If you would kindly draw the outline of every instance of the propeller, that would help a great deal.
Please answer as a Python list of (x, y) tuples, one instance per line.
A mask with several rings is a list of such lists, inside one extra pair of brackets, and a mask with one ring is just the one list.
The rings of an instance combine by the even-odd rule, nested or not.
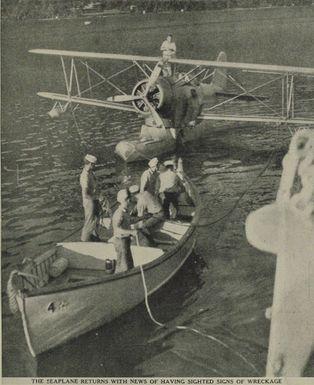
[(157, 81), (160, 75), (163, 65), (161, 61), (159, 61), (156, 65), (148, 79), (144, 93), (145, 98), (146, 97), (151, 87), (153, 87)]
[(139, 100), (143, 100), (153, 118), (155, 122), (158, 127), (164, 127), (163, 121), (153, 106), (150, 102), (147, 97), (150, 90), (156, 83), (161, 73), (163, 65), (163, 61), (159, 61), (154, 68), (146, 83), (145, 88), (142, 92), (138, 92), (138, 95), (118, 95), (107, 98), (108, 101), (117, 102), (131, 102)]
[(150, 111), (151, 114), (158, 128), (159, 127), (164, 127), (164, 125), (163, 121), (158, 113), (152, 105), (145, 96), (143, 99), (146, 105)]

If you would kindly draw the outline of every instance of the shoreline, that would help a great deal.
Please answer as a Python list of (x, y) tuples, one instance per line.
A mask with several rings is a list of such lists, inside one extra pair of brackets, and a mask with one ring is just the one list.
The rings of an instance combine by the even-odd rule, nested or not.
[(146, 12), (145, 13), (139, 12), (132, 13), (128, 11), (114, 11), (114, 10), (103, 12), (97, 12), (89, 14), (83, 15), (60, 16), (45, 18), (25, 18), (19, 19), (15, 17), (11, 16), (2, 16), (1, 19), (3, 21), (24, 22), (33, 21), (37, 22), (42, 21), (81, 20), (92, 19), (99, 19), (111, 17), (123, 16), (127, 16), (136, 17), (141, 16), (146, 17), (152, 15), (172, 15), (179, 14), (184, 15), (195, 14), (220, 13), (244, 12), (246, 11), (250, 12), (254, 11), (255, 12), (260, 10), (263, 11), (277, 11), (282, 9), (297, 10), (295, 11), (306, 10), (314, 10), (314, 1), (311, 5), (289, 6), (285, 5), (279, 6), (249, 7), (239, 7), (219, 9), (193, 10), (178, 11), (174, 10), (170, 11)]

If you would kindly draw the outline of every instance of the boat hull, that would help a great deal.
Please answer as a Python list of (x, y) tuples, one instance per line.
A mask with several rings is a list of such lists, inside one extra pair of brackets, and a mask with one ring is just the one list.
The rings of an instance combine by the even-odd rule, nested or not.
[[(25, 331), (28, 336), (31, 351), (36, 355), (50, 349), (106, 323), (110, 322), (122, 314), (133, 308), (144, 300), (144, 287), (140, 267), (132, 271), (127, 272), (118, 277), (109, 276), (98, 282), (92, 282), (85, 286), (39, 295), (19, 298), (19, 308), (25, 315), (26, 324), (24, 324)], [(167, 282), (181, 267), (193, 250), (195, 239), (194, 228), (191, 233), (180, 246), (167, 255), (166, 254), (150, 266), (144, 267), (145, 282), (149, 294), (153, 293)]]
[[(200, 198), (196, 189), (189, 179), (185, 177), (187, 191), (194, 205), (182, 203), (182, 216), (186, 212), (192, 220), (188, 223), (184, 222), (165, 223), (157, 236), (162, 245), (170, 237), (170, 244), (162, 254), (150, 260), (144, 257), (139, 259), (143, 264), (135, 264), (136, 268), (117, 274), (111, 274), (92, 263), (96, 257), (100, 260), (108, 257), (106, 252), (97, 257), (95, 250), (89, 249), (87, 244), (84, 250), (73, 242), (73, 235), (69, 237), (68, 242), (60, 244), (34, 259), (35, 262), (27, 263), (21, 273), (29, 276), (27, 280), (21, 278), (20, 284), (16, 286), (17, 293), (15, 297), (22, 317), (24, 332), (29, 349), (33, 356), (53, 348), (115, 319), (144, 301), (146, 288), (149, 295), (157, 290), (169, 281), (177, 272), (191, 254), (196, 241), (196, 228), (201, 212)], [(74, 253), (67, 256), (70, 265), (69, 269), (78, 269), (73, 272), (74, 281), (69, 281), (67, 275), (58, 277), (47, 285), (49, 278), (48, 270), (54, 260), (59, 257), (66, 256), (65, 251)], [(88, 262), (88, 267), (83, 267), (86, 262), (86, 256), (95, 256)], [(85, 278), (78, 276), (81, 268)], [(39, 281), (31, 276), (39, 276)], [(79, 255), (75, 254), (78, 247)], [(134, 250), (134, 258), (137, 255)]]

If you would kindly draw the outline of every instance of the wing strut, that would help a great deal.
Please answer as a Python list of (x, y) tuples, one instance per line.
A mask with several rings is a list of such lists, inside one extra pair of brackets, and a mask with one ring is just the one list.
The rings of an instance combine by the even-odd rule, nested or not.
[[(276, 81), (279, 79), (282, 79), (282, 76), (279, 76), (253, 88), (248, 91), (244, 89), (244, 91), (238, 95), (235, 96), (219, 103), (207, 109), (207, 111), (213, 110), (220, 106), (221, 106), (230, 102), (244, 95), (250, 94), (258, 89), (259, 89)], [(260, 100), (256, 97), (258, 100), (256, 101), (259, 101)]]
[[(245, 93), (243, 94), (246, 94), (250, 96), (265, 107), (267, 109), (274, 113), (275, 115), (280, 116), (280, 114), (272, 108), (270, 107), (259, 98), (253, 94), (252, 95), (252, 91), (254, 91), (258, 88), (250, 90), (249, 91), (244, 88), (246, 87), (244, 87), (229, 74), (228, 73), (227, 77)], [(265, 87), (264, 86), (268, 84), (266, 83), (261, 85), (257, 88)], [(276, 79), (272, 79), (272, 81), (278, 80)], [(241, 97), (243, 95), (242, 93)]]

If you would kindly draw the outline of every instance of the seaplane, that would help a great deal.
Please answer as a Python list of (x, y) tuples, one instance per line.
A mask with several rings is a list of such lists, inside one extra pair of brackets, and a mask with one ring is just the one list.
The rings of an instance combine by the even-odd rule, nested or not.
[[(209, 120), (247, 122), (256, 122), (314, 127), (314, 100), (313, 96), (314, 68), (229, 62), (225, 53), (220, 52), (216, 61), (200, 60), (178, 58), (164, 59), (159, 57), (46, 49), (31, 49), (29, 53), (36, 54), (58, 56), (61, 60), (61, 64), (65, 85), (65, 93), (38, 92), (38, 96), (53, 100), (54, 104), (48, 114), (52, 118), (56, 118), (71, 108), (73, 112), (79, 105), (95, 106), (139, 114), (144, 120), (137, 140), (121, 140), (116, 146), (115, 152), (127, 162), (149, 158), (174, 151), (179, 142), (183, 143), (198, 139), (207, 131), (208, 125), (199, 123)], [(108, 74), (103, 61), (115, 61), (114, 71)]]

